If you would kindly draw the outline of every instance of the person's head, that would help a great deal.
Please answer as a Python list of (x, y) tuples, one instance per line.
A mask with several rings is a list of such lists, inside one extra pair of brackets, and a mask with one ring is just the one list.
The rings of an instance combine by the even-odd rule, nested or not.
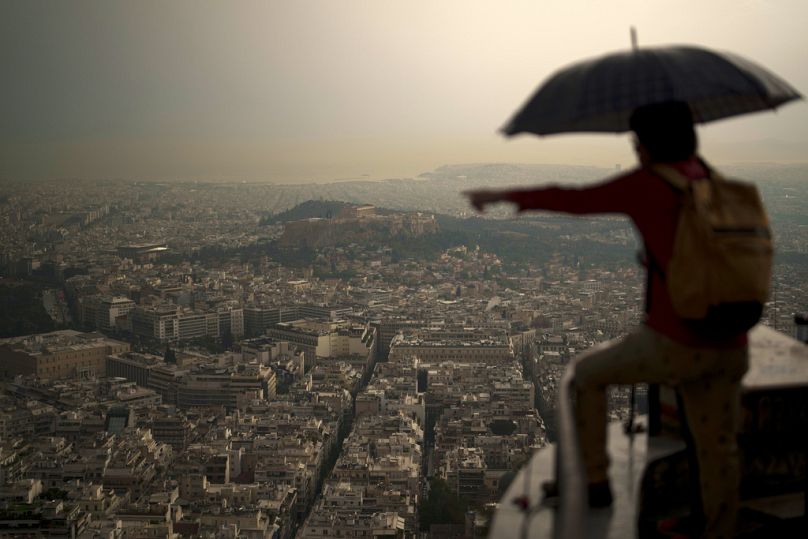
[(641, 161), (664, 162), (674, 162), (687, 159), (695, 153), (697, 148), (697, 138), (693, 124), (692, 113), (688, 105), (683, 102), (672, 101), (662, 103), (646, 105), (638, 108), (633, 112), (629, 120), (630, 128), (636, 135), (636, 148)]

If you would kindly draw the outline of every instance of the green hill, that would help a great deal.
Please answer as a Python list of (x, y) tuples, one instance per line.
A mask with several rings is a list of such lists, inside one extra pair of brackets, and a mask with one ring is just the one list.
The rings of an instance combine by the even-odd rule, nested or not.
[(265, 216), (260, 223), (262, 225), (267, 225), (312, 218), (322, 218), (329, 219), (339, 214), (344, 209), (355, 205), (338, 201), (308, 200), (290, 209), (277, 214)]

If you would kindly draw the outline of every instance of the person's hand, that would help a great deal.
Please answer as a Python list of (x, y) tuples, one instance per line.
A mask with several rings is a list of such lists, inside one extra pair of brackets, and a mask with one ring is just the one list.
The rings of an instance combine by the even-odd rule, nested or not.
[(486, 205), (506, 200), (505, 199), (503, 193), (500, 191), (496, 191), (484, 189), (468, 191), (462, 193), (468, 197), (471, 205), (479, 212), (484, 212)]

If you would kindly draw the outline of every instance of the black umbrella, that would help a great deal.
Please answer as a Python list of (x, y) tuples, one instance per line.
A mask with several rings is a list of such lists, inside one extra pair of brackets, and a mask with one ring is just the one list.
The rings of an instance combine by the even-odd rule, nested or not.
[(762, 110), (772, 110), (785, 103), (803, 97), (778, 76), (752, 62), (734, 54), (715, 52), (694, 46), (673, 46), (656, 48), (645, 48), (611, 54), (569, 66), (549, 78), (502, 130), (508, 135), (526, 132), (542, 135), (569, 132), (623, 132), (629, 130), (629, 116), (638, 106), (668, 101), (681, 101), (689, 104), (696, 122), (706, 122)]

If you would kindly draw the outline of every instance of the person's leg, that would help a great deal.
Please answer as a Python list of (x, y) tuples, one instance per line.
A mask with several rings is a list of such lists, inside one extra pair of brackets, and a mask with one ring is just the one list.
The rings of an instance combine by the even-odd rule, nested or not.
[[(737, 437), (740, 409), (740, 381), (747, 368), (747, 349), (740, 350), (712, 351), (695, 357), (694, 361), (701, 361), (703, 365), (694, 365), (693, 370), (706, 367), (710, 374), (683, 382), (680, 386), (686, 416), (697, 454), (702, 504), (706, 521), (704, 537), (713, 538), (732, 538), (738, 509), (740, 476)], [(704, 363), (712, 363), (713, 368)]]
[(600, 344), (584, 352), (575, 359), (573, 381), (576, 399), (575, 415), (578, 439), (589, 484), (603, 483), (607, 481), (608, 459), (606, 451), (606, 391), (609, 384), (653, 383), (670, 381), (672, 373), (671, 364), (672, 358), (666, 349), (664, 338), (652, 330), (642, 326), (624, 338)]

